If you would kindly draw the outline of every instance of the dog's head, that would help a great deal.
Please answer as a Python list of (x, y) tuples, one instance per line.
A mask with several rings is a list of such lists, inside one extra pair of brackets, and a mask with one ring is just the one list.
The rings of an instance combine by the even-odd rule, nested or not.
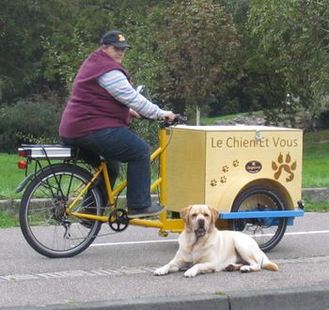
[(215, 223), (218, 217), (218, 211), (215, 209), (206, 205), (190, 205), (190, 206), (181, 210), (180, 215), (183, 220), (185, 224), (185, 230), (188, 232), (195, 232), (197, 239), (204, 236), (215, 228)]

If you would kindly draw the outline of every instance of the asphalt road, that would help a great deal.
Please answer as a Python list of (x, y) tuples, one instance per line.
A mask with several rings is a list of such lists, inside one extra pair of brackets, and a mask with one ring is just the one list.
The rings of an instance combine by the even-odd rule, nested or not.
[[(137, 304), (143, 300), (152, 300), (154, 303), (177, 298), (190, 299), (201, 299), (207, 296), (216, 296), (240, 294), (275, 294), (281, 292), (294, 290), (311, 291), (316, 288), (329, 290), (329, 213), (306, 213), (304, 217), (295, 219), (295, 225), (289, 227), (283, 239), (276, 248), (267, 255), (280, 266), (280, 272), (272, 272), (264, 270), (260, 272), (247, 274), (223, 272), (201, 275), (191, 279), (184, 278), (181, 272), (162, 277), (153, 277), (152, 270), (168, 262), (177, 250), (177, 235), (171, 234), (166, 238), (158, 237), (157, 230), (148, 228), (130, 227), (122, 233), (99, 237), (92, 246), (80, 255), (66, 259), (49, 259), (38, 254), (24, 241), (19, 228), (0, 229), (0, 308), (22, 306), (34, 308), (60, 304), (75, 308), (87, 303), (89, 309), (93, 305), (105, 303), (118, 304), (123, 302)], [(106, 234), (111, 232), (109, 227), (104, 226), (101, 233)], [(59, 310), (59, 305), (53, 308)]]

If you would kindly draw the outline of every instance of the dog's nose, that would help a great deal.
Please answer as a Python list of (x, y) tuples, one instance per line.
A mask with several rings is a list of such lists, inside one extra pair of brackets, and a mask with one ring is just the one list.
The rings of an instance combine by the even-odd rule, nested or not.
[(198, 227), (200, 228), (204, 228), (205, 224), (205, 220), (203, 219), (198, 219)]

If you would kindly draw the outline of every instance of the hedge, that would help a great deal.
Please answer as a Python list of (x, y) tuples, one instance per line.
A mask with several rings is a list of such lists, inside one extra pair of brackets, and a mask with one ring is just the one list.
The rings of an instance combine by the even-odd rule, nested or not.
[[(60, 143), (60, 139), (58, 135), (58, 128), (63, 108), (65, 104), (65, 100), (54, 102), (53, 98), (41, 97), (29, 99), (23, 99), (13, 104), (0, 106), (0, 153), (16, 153), (18, 146), (23, 143), (40, 144), (45, 144)], [(152, 146), (155, 147), (157, 142), (157, 127), (155, 122), (149, 122), (145, 120), (134, 121), (131, 128), (136, 132)]]
[(45, 99), (40, 99), (38, 100), (34, 99), (22, 100), (10, 105), (5, 105), (0, 108), (0, 152), (5, 153), (3, 152), (11, 153), (16, 152), (17, 147), (22, 143), (55, 143), (59, 142), (58, 131), (58, 126), (62, 110), (61, 106)]

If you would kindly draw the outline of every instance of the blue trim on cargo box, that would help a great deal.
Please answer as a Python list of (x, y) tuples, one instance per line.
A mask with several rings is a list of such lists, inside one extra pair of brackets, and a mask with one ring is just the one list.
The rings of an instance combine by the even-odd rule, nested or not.
[(278, 218), (289, 217), (287, 218), (296, 217), (301, 217), (304, 215), (304, 211), (300, 209), (299, 209), (294, 210), (272, 211), (252, 211), (230, 212), (221, 212), (219, 216), (219, 218), (224, 220), (235, 219), (259, 218)]

